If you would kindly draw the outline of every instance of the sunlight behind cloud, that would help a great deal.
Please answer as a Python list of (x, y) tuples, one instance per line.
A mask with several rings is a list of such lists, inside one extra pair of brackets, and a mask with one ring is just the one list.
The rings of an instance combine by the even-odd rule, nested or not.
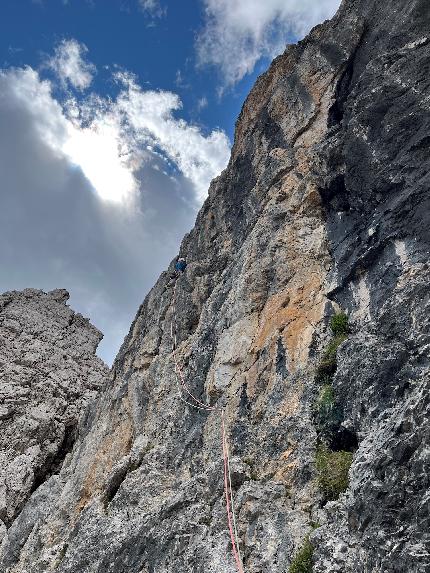
[(96, 117), (89, 123), (82, 122), (79, 118), (79, 108), (76, 112), (76, 101), (73, 110), (78, 117), (73, 117), (67, 104), (62, 105), (52, 95), (52, 86), (49, 81), (41, 79), (36, 71), (28, 67), (27, 68), (0, 72), (0, 76), (5, 81), (9, 91), (13, 93), (15, 99), (22, 102), (34, 119), (34, 126), (40, 137), (56, 154), (65, 156), (76, 166), (80, 168), (100, 198), (118, 203), (124, 203), (131, 200), (134, 192), (139, 188), (133, 172), (138, 165), (136, 152), (133, 165), (130, 156), (120, 153), (124, 148), (123, 134), (113, 114), (108, 111), (100, 114), (100, 110), (96, 107)]
[(138, 183), (128, 162), (124, 160), (119, 151), (121, 137), (121, 131), (117, 123), (108, 116), (87, 127), (81, 128), (73, 125), (69, 127), (68, 137), (62, 148), (63, 152), (69, 157), (74, 164), (80, 167), (102, 200), (124, 203), (130, 200), (138, 188)]
[[(0, 72), (17, 99), (21, 100), (34, 118), (35, 128), (44, 142), (57, 154), (65, 156), (76, 167), (80, 168), (101, 200), (130, 206), (145, 179), (139, 181), (136, 174), (144, 161), (151, 162), (151, 157), (164, 160), (170, 176), (181, 174), (188, 178), (195, 192), (196, 204), (200, 204), (206, 196), (210, 181), (227, 165), (230, 152), (230, 142), (224, 132), (216, 130), (205, 136), (200, 128), (174, 116), (182, 107), (182, 102), (176, 94), (166, 91), (143, 90), (132, 75), (125, 72), (114, 75), (120, 89), (116, 98), (104, 98), (94, 93), (85, 96), (73, 97), (67, 89), (64, 101), (53, 96), (53, 82), (41, 78), (37, 71), (29, 67)], [(84, 62), (80, 56), (86, 49), (73, 40), (59, 44), (54, 60), (57, 65), (50, 64), (62, 84), (67, 80), (80, 89), (88, 86), (91, 79), (88, 70), (92, 68), (92, 64)]]

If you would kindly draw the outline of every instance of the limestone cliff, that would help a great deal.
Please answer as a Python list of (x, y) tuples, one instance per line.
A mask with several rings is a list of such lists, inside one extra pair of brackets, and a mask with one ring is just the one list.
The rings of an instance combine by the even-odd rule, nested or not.
[(58, 289), (47, 293), (33, 289), (27, 289), (21, 292), (8, 292), (0, 295), (0, 511), (1, 536), (13, 522), (32, 492), (52, 474), (58, 472), (65, 456), (72, 448), (80, 415), (97, 394), (108, 374), (108, 369), (100, 359), (95, 356), (96, 348), (102, 337), (101, 333), (79, 314), (75, 314), (66, 304), (69, 297), (68, 291)]
[(162, 275), (145, 300), (118, 355), (104, 391), (87, 412), (76, 443), (58, 475), (52, 475), (33, 494), (3, 539), (0, 563), (7, 573), (54, 571), (61, 573), (234, 573), (224, 503), (219, 413), (197, 410), (182, 401), (172, 354), (171, 324), (177, 319), (178, 355), (190, 391), (201, 400), (224, 408), (232, 458), (232, 473), (240, 542), (246, 573), (286, 573), (303, 546), (312, 554), (313, 572), (372, 573), (429, 572), (428, 538), (429, 354), (429, 267), (430, 17), (428, 0), (392, 0), (388, 5), (374, 0), (345, 0), (334, 19), (315, 28), (303, 41), (288, 48), (255, 83), (238, 119), (232, 155), (227, 169), (214, 181), (193, 230), (184, 238), (180, 253), (189, 261), (186, 272), (177, 280), (175, 300), (172, 267)]

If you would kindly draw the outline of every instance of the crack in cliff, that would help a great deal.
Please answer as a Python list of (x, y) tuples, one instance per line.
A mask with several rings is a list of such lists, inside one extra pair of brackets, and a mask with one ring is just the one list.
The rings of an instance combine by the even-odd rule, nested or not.
[(354, 74), (355, 63), (359, 50), (363, 44), (367, 31), (367, 27), (363, 21), (363, 28), (357, 43), (346, 63), (343, 70), (337, 80), (335, 92), (335, 99), (333, 104), (330, 108), (328, 114), (328, 127), (330, 128), (342, 122), (344, 116), (346, 103), (351, 92), (351, 85)]

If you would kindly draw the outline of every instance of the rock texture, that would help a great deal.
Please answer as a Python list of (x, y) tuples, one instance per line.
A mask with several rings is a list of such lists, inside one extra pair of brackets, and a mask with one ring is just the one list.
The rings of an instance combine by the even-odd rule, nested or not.
[[(196, 409), (185, 402), (176, 377), (172, 349), (171, 324), (177, 322), (178, 356), (190, 390), (201, 400), (224, 408), (232, 458), (232, 471), (239, 532), (246, 573), (285, 573), (308, 533), (314, 548), (314, 572), (353, 573), (421, 573), (429, 570), (428, 540), (429, 362), (429, 235), (430, 17), (427, 0), (394, 0), (387, 6), (373, 0), (345, 0), (334, 19), (315, 28), (302, 42), (287, 49), (257, 81), (240, 113), (229, 167), (211, 184), (208, 198), (180, 249), (189, 265), (174, 287), (170, 266), (144, 301), (116, 360), (106, 389), (85, 415), (75, 447), (58, 473), (39, 486), (9, 529), (2, 543), (0, 564), (7, 573), (45, 572), (84, 573), (234, 573), (223, 499), (220, 414)], [(347, 491), (336, 501), (325, 503), (316, 478), (315, 455), (317, 440), (313, 411), (318, 387), (315, 372), (329, 337), (329, 318), (340, 308), (348, 313), (351, 333), (339, 348), (333, 390), (343, 412), (343, 429), (357, 440)]]
[(350, 472), (350, 486), (343, 499), (327, 506), (327, 524), (316, 532), (313, 539), (316, 558), (315, 572), (404, 572), (430, 571), (429, 467), (430, 381), (429, 361), (430, 341), (429, 302), (430, 188), (429, 160), (430, 108), (430, 9), (426, 2), (415, 1), (376, 7), (372, 2), (360, 8), (367, 21), (364, 35), (339, 87), (330, 122), (331, 128), (325, 147), (329, 173), (322, 195), (327, 215), (327, 231), (333, 263), (328, 282), (328, 296), (349, 312), (355, 332), (340, 349), (334, 387), (344, 406), (347, 426), (357, 433), (360, 445)]
[(32, 492), (52, 474), (58, 472), (65, 456), (72, 448), (75, 439), (78, 420), (86, 405), (94, 399), (108, 374), (108, 369), (100, 359), (95, 356), (96, 348), (102, 337), (101, 333), (79, 314), (75, 314), (66, 304), (70, 294), (64, 290), (55, 290), (48, 293), (32, 289), (27, 289), (21, 292), (8, 292), (0, 295), (0, 514), (1, 534), (12, 524)]

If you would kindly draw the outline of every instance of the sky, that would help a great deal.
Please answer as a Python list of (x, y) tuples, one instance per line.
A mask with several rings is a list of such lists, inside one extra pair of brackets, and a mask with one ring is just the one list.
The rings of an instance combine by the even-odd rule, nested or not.
[(335, 14), (339, 0), (111, 0), (2, 0), (0, 7), (0, 292), (30, 287), (48, 290), (65, 287), (70, 293), (70, 306), (84, 315), (105, 334), (97, 354), (111, 364), (146, 293), (177, 253), (182, 236), (191, 229), (211, 180), (227, 166), (234, 133), (234, 125), (242, 105), (257, 76), (267, 68), (272, 58), (283, 51), (286, 45), (303, 37), (314, 25)]

